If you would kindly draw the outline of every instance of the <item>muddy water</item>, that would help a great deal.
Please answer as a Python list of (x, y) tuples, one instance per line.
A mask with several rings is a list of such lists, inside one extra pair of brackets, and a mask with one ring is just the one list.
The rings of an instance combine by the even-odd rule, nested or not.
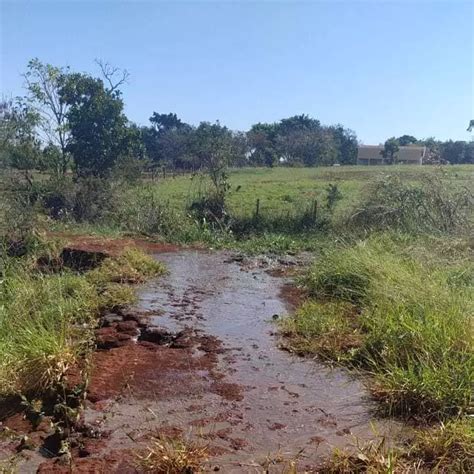
[[(225, 350), (219, 357), (219, 368), (225, 376), (225, 382), (241, 386), (241, 399), (227, 400), (203, 389), (198, 396), (183, 397), (160, 401), (159, 412), (166, 413), (165, 423), (188, 430), (190, 425), (198, 426), (199, 434), (212, 436), (219, 434), (225, 448), (232, 447), (221, 459), (230, 463), (223, 472), (230, 472), (230, 466), (239, 466), (235, 472), (250, 471), (267, 457), (279, 453), (288, 458), (304, 449), (301, 458), (313, 466), (334, 446), (343, 447), (354, 443), (354, 437), (373, 438), (375, 433), (395, 433), (398, 427), (376, 421), (372, 412), (373, 407), (362, 384), (340, 369), (329, 369), (313, 360), (303, 359), (279, 349), (274, 318), (283, 316), (291, 309), (280, 295), (284, 279), (272, 276), (260, 268), (244, 268), (237, 263), (229, 261), (229, 254), (216, 252), (210, 253), (190, 250), (158, 255), (159, 259), (167, 265), (169, 273), (164, 279), (146, 285), (140, 293), (140, 308), (160, 314), (153, 317), (153, 323), (174, 331), (190, 327), (216, 337), (222, 342)], [(206, 377), (205, 373), (197, 373), (195, 377)]]

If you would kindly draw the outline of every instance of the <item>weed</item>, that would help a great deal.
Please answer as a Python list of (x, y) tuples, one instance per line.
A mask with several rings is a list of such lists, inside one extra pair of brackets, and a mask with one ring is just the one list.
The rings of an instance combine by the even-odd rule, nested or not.
[(308, 301), (301, 306), (293, 317), (282, 320), (281, 325), (281, 330), (284, 335), (291, 337), (291, 349), (301, 354), (310, 353), (317, 354), (323, 358), (330, 360), (342, 361), (344, 359), (354, 359), (356, 351), (360, 348), (363, 336), (360, 331), (356, 320), (358, 316), (351, 305), (343, 301), (330, 301), (324, 302)]
[(323, 474), (357, 474), (362, 473), (373, 474), (403, 472), (399, 470), (400, 465), (397, 452), (387, 446), (385, 438), (366, 443), (357, 442), (354, 450), (334, 450), (332, 457), (319, 472)]
[(161, 473), (166, 474), (188, 474), (202, 472), (202, 465), (209, 458), (208, 446), (181, 439), (168, 438), (163, 436), (153, 440), (151, 445), (149, 446), (147, 455), (139, 457), (139, 463), (145, 472)]

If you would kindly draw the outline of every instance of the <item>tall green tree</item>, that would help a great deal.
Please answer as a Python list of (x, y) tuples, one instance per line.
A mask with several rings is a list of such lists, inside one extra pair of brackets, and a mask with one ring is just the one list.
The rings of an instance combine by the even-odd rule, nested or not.
[(43, 63), (36, 58), (29, 61), (26, 73), (23, 75), (28, 93), (27, 98), (32, 108), (38, 113), (38, 128), (41, 134), (41, 140), (46, 146), (55, 146), (60, 153), (55, 153), (56, 162), (51, 164), (59, 174), (65, 174), (68, 168), (70, 158), (67, 150), (70, 138), (70, 133), (68, 121), (68, 113), (69, 105), (61, 97), (60, 90), (69, 72), (67, 68), (62, 68), (56, 67), (50, 64)]
[(192, 168), (192, 160), (190, 151), (193, 128), (189, 125), (185, 123), (173, 113), (165, 114), (161, 114), (154, 112), (150, 119), (151, 126), (142, 128), (143, 141), (149, 158), (154, 166), (164, 166), (172, 168)]
[(75, 73), (68, 75), (60, 90), (60, 98), (69, 108), (67, 114), (71, 137), (66, 150), (72, 154), (77, 175), (82, 176), (90, 176), (105, 177), (109, 175), (121, 156), (131, 153), (136, 143), (137, 133), (130, 128), (126, 117), (123, 111), (123, 103), (120, 91), (113, 84), (106, 87), (103, 80), (86, 74)]
[(276, 141), (277, 131), (277, 124), (258, 123), (253, 125), (247, 133), (247, 138), (249, 150), (249, 162), (254, 165), (273, 167), (279, 158)]

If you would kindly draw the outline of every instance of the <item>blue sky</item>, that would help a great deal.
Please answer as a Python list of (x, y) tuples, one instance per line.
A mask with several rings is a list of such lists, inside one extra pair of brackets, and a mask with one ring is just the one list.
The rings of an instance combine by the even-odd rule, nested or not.
[(466, 129), (469, 119), (474, 118), (473, 74), (473, 2), (451, 1), (348, 2), (246, 1), (165, 2), (153, 1), (0, 1), (1, 54), (0, 89), (3, 94), (21, 94), (21, 75), (30, 57), (36, 57), (56, 65), (70, 65), (74, 70), (96, 72), (94, 58), (100, 58), (131, 72), (130, 82), (123, 90), (127, 114), (131, 120), (145, 124), (153, 111), (173, 112), (189, 123), (218, 120), (234, 129), (248, 129), (251, 124), (260, 121), (273, 121), (295, 114), (306, 113), (326, 124), (340, 123), (354, 130), (364, 143), (378, 143), (393, 135), (412, 134), (420, 138), (432, 136), (442, 139), (470, 139)]

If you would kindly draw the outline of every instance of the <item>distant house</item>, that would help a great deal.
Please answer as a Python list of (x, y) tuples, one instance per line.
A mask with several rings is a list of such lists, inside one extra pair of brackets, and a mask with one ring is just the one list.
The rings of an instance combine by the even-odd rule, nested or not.
[[(387, 160), (384, 159), (382, 154), (384, 149), (383, 145), (362, 145), (358, 147), (357, 165), (380, 165), (387, 164)], [(394, 163), (413, 164), (417, 164), (421, 165), (427, 157), (427, 149), (423, 146), (400, 146), (399, 151), (394, 155)]]

